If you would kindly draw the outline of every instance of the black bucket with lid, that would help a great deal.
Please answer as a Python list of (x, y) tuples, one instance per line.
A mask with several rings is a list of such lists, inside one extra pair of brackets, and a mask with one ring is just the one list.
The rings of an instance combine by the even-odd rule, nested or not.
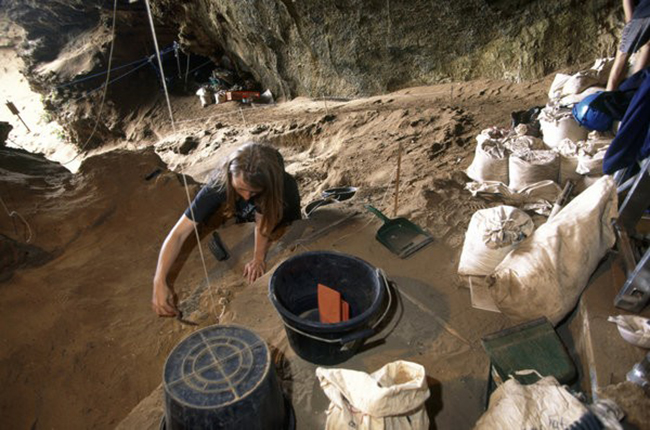
[[(298, 254), (284, 261), (274, 272), (269, 282), (269, 298), (282, 318), (290, 345), (297, 355), (310, 362), (323, 365), (332, 365), (344, 362), (355, 354), (367, 338), (375, 334), (375, 329), (389, 311), (391, 298), (389, 288), (383, 272), (358, 257), (341, 253), (328, 251), (315, 251)], [(320, 322), (318, 310), (318, 298), (317, 287), (319, 283), (337, 290), (350, 307), (350, 319), (344, 322), (329, 324)], [(388, 305), (383, 304), (388, 294)]]
[(256, 333), (238, 325), (215, 325), (196, 331), (183, 340), (172, 350), (164, 366), (163, 377), (165, 400), (164, 428), (171, 430), (242, 429), (253, 430), (289, 430), (293, 428), (290, 404), (286, 404), (279, 385), (267, 345)]

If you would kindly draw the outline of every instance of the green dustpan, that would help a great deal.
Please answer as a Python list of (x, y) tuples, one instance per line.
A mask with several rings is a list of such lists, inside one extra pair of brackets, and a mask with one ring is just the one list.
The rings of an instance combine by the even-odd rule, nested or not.
[(406, 258), (430, 243), (433, 242), (433, 237), (428, 233), (415, 224), (405, 218), (399, 218), (391, 219), (385, 216), (382, 212), (370, 205), (365, 205), (365, 208), (381, 219), (384, 223), (376, 233), (376, 239), (392, 252), (396, 254), (401, 258)]

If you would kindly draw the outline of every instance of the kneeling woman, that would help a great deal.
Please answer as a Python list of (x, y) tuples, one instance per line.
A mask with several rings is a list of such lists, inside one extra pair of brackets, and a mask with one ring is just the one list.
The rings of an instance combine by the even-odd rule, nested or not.
[(266, 269), (265, 262), (266, 254), (270, 244), (270, 235), (278, 227), (300, 218), (300, 199), (295, 179), (284, 170), (284, 162), (280, 153), (269, 145), (257, 143), (247, 143), (232, 153), (216, 171), (213, 178), (197, 195), (191, 205), (180, 218), (165, 239), (160, 252), (153, 284), (152, 308), (159, 316), (174, 316), (178, 314), (173, 292), (167, 284), (167, 276), (172, 265), (178, 256), (184, 242), (191, 233), (197, 223), (204, 223), (216, 213), (221, 213), (227, 217), (235, 216), (238, 222), (255, 221), (255, 242), (253, 259), (244, 267), (244, 277), (251, 282), (263, 275)]

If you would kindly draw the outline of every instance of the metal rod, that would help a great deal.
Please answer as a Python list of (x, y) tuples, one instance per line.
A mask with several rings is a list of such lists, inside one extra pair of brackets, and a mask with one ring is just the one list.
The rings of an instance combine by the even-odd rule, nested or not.
[(574, 185), (572, 181), (567, 180), (564, 187), (562, 191), (556, 200), (549, 216), (548, 219), (549, 220), (555, 216), (561, 209), (566, 203), (573, 189)]
[(395, 197), (394, 210), (393, 217), (397, 217), (398, 208), (399, 194), (399, 188), (400, 176), (401, 164), (402, 144), (401, 140), (398, 144), (398, 150), (397, 169), (396, 176), (395, 193)]
[(6, 104), (7, 108), (11, 111), (11, 113), (18, 117), (18, 118), (22, 123), (25, 127), (27, 129), (28, 133), (31, 133), (31, 131), (20, 115), (19, 111), (16, 107), (11, 101), (7, 101)]
[(188, 79), (190, 64), (190, 58), (191, 54), (188, 53), (187, 56), (187, 61), (185, 77), (185, 81), (184, 82), (186, 86), (187, 84)]
[(178, 73), (178, 77), (180, 78), (182, 77), (182, 73), (181, 69), (180, 60), (179, 50), (177, 42), (174, 42), (174, 48), (177, 65)]

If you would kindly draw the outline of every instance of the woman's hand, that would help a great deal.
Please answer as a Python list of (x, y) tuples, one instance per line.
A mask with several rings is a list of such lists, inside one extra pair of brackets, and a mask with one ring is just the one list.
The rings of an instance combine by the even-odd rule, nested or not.
[(262, 276), (266, 270), (266, 266), (264, 260), (254, 259), (245, 265), (243, 275), (249, 283), (253, 282), (258, 278)]
[(154, 282), (154, 285), (152, 301), (152, 309), (160, 316), (174, 316), (178, 315), (178, 310), (176, 306), (176, 296), (166, 283), (158, 283)]

